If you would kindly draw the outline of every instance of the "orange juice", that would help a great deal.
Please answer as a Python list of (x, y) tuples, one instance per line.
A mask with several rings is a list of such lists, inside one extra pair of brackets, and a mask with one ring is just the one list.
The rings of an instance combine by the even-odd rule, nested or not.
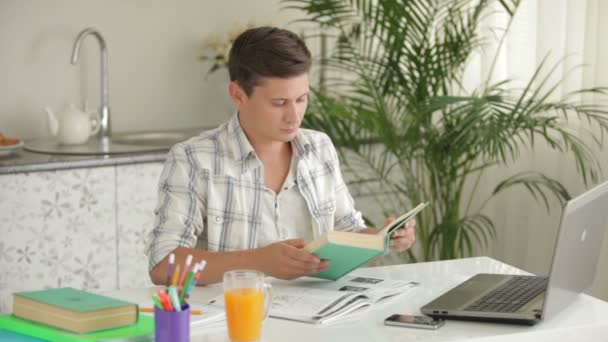
[(240, 342), (251, 341), (256, 341), (260, 339), (262, 322), (264, 317), (264, 293), (262, 289), (252, 288), (234, 288), (226, 291), (224, 295), (225, 299), (226, 311), (229, 335), (231, 340)]

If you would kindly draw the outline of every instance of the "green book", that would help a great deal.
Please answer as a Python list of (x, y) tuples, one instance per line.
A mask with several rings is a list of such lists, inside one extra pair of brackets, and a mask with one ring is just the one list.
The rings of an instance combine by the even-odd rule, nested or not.
[(72, 288), (57, 288), (45, 290), (15, 293), (13, 303), (13, 315), (20, 318), (77, 333), (86, 333), (130, 325), (136, 323), (138, 318), (138, 308), (136, 304)]
[(306, 245), (305, 250), (331, 262), (328, 270), (312, 275), (313, 277), (336, 280), (349, 273), (360, 266), (365, 264), (372, 259), (380, 255), (388, 253), (391, 234), (396, 230), (401, 228), (430, 203), (420, 203), (420, 204), (411, 210), (394, 220), (376, 234), (365, 234), (353, 232), (335, 231), (331, 231), (325, 234), (318, 239)]
[(152, 341), (154, 338), (154, 318), (150, 316), (140, 315), (137, 323), (129, 326), (106, 330), (85, 334), (72, 333), (18, 318), (13, 315), (8, 314), (6, 315), (0, 315), (0, 329), (43, 340), (53, 342), (83, 342), (94, 341), (135, 342)]

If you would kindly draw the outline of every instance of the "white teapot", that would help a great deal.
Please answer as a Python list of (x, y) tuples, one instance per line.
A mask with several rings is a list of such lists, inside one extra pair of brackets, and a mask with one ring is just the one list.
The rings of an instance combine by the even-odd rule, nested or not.
[(48, 117), (48, 127), (51, 134), (57, 137), (59, 143), (67, 145), (72, 145), (85, 143), (91, 136), (96, 134), (100, 128), (100, 122), (98, 114), (94, 112), (88, 112), (78, 109), (74, 104), (70, 104), (64, 112), (55, 114), (49, 107), (45, 107)]

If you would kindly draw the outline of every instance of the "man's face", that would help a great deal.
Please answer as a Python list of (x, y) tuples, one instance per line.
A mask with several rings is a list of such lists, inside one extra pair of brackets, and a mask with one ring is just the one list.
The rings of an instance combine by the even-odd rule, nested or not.
[(289, 142), (295, 137), (302, 122), (307, 105), (309, 90), (309, 82), (308, 73), (288, 78), (264, 78), (260, 84), (254, 88), (251, 96), (246, 96), (244, 92), (235, 82), (231, 82), (230, 93), (233, 100), (239, 111), (241, 124), (251, 141), (255, 143), (282, 142)]

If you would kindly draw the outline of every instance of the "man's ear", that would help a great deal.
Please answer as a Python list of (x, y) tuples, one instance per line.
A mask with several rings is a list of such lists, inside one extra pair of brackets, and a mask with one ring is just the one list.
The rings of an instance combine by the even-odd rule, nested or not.
[(230, 97), (237, 108), (241, 106), (246, 101), (247, 97), (244, 91), (237, 81), (231, 81), (228, 86), (229, 93)]

